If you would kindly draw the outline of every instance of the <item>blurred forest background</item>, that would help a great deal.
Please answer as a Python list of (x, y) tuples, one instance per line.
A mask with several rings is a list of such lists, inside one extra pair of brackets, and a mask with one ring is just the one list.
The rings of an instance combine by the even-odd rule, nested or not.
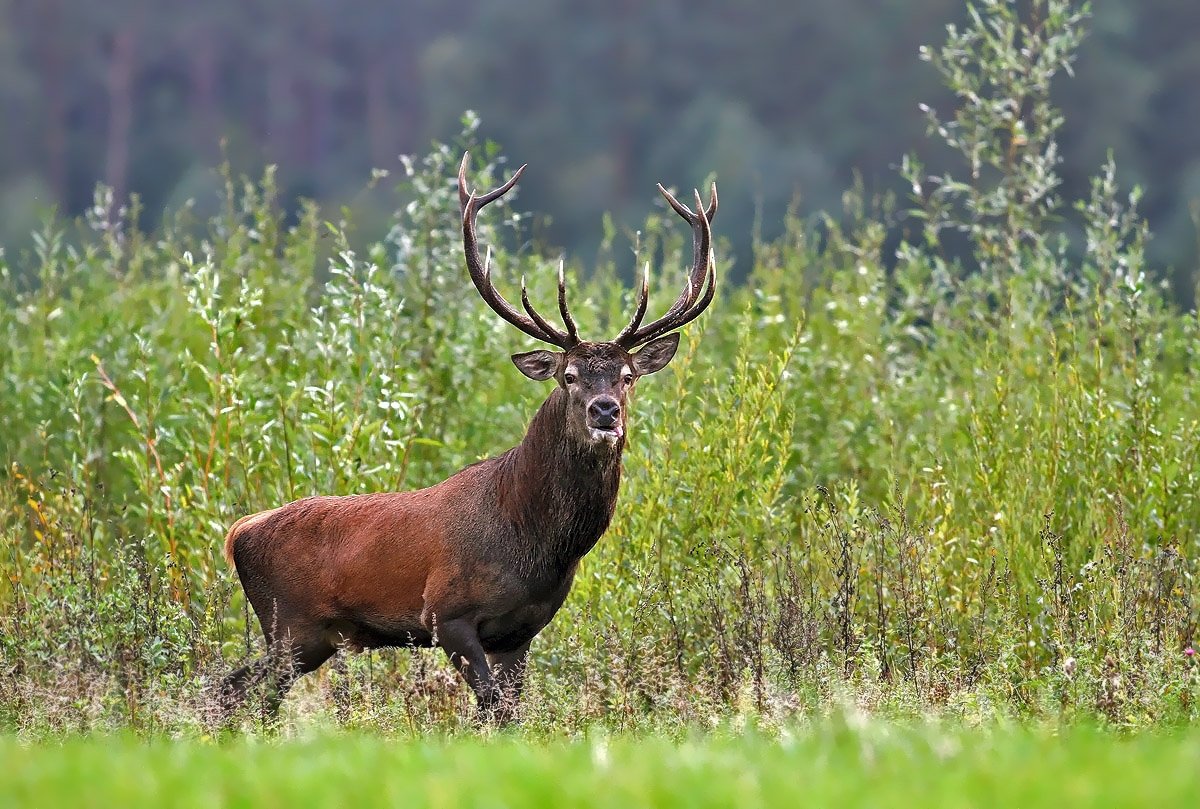
[[(399, 157), (459, 132), (464, 109), (479, 113), (483, 136), (497, 141), (513, 159), (533, 163), (522, 184), (520, 207), (543, 216), (534, 235), (586, 262), (602, 236), (601, 215), (610, 210), (618, 227), (638, 223), (655, 200), (654, 181), (689, 189), (713, 172), (721, 180), (723, 230), (744, 259), (754, 231), (769, 239), (782, 231), (785, 208), (799, 199), (801, 213), (840, 209), (840, 193), (860, 179), (868, 193), (906, 193), (895, 168), (912, 151), (936, 171), (940, 162), (917, 104), (951, 107), (936, 72), (918, 58), (919, 46), (943, 41), (945, 23), (966, 16), (963, 0), (670, 0), (648, 3), (625, 0), (352, 0), (157, 0), (0, 0), (0, 238), (13, 261), (49, 209), (76, 216), (90, 207), (96, 182), (140, 197), (145, 228), (192, 198), (205, 214), (220, 203), (220, 161), (253, 175), (276, 163), (286, 201), (308, 196), (330, 206), (349, 205), (362, 230), (383, 229), (397, 206), (388, 181), (368, 190), (372, 168), (400, 171)], [(1200, 193), (1200, 4), (1192, 0), (1100, 0), (1075, 72), (1055, 89), (1068, 124), (1061, 134), (1063, 197), (1080, 199), (1111, 148), (1123, 183), (1147, 189), (1142, 208), (1154, 232), (1149, 261), (1171, 279), (1177, 301), (1191, 306), (1197, 281), (1197, 215)]]

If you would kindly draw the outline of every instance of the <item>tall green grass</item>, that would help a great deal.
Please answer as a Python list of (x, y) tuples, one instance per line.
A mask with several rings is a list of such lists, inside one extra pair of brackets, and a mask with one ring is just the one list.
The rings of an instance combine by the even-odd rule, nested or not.
[[(913, 216), (896, 225), (897, 202), (848, 193), (841, 217), (790, 221), (781, 241), (759, 245), (745, 284), (732, 284), (718, 248), (720, 295), (707, 315), (687, 328), (679, 357), (638, 390), (616, 521), (583, 565), (565, 610), (538, 640), (525, 720), (533, 726), (684, 724), (743, 713), (770, 715), (809, 711), (845, 693), (881, 712), (1086, 717), (1126, 727), (1194, 719), (1200, 679), (1195, 659), (1200, 423), (1196, 314), (1173, 311), (1142, 261), (1145, 230), (1111, 163), (1099, 170), (1090, 198), (1072, 204), (1054, 197), (1057, 115), (1049, 101), (1050, 78), (1070, 64), (1083, 12), (1064, 0), (1040, 1), (1034, 23), (1022, 23), (1011, 5), (990, 1), (931, 58), (963, 103), (931, 130), (963, 155), (963, 169), (935, 176), (906, 159)], [(315, 207), (281, 211), (270, 171), (256, 182), (226, 175), (223, 213), (205, 222), (182, 215), (152, 236), (102, 192), (85, 222), (48, 221), (29, 256), (0, 255), (0, 673), (0, 724), (26, 730), (106, 726), (176, 728), (201, 721), (204, 684), (255, 649), (257, 630), (220, 551), (223, 533), (238, 516), (306, 495), (420, 488), (514, 444), (547, 390), (519, 376), (505, 355), (530, 347), (477, 299), (462, 269), (453, 177), (462, 142), (409, 162), (389, 237), (355, 248), (352, 222), (327, 220)], [(666, 211), (631, 233), (610, 232), (594, 269), (571, 268), (572, 303), (586, 336), (612, 337), (628, 316), (630, 248), (657, 266), (651, 309), (668, 306), (682, 281), (685, 230)], [(468, 700), (436, 655), (375, 653), (349, 661), (354, 722), (423, 726), (459, 723)], [(480, 222), (508, 289), (524, 273), (537, 301), (554, 296), (551, 263), (527, 244), (516, 195)], [(490, 144), (471, 171), (480, 186), (496, 182), (510, 166)]]

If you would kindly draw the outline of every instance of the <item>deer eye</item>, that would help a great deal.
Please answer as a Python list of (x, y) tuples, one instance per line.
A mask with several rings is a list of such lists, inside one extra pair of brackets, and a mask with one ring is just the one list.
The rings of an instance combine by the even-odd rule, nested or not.
[(577, 380), (577, 376), (573, 373), (568, 372), (564, 374), (564, 380), (567, 385), (575, 384)]

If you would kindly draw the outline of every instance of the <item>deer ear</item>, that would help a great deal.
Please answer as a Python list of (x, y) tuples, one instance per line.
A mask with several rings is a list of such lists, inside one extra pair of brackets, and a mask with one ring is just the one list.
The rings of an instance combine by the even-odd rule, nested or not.
[(639, 376), (651, 374), (660, 370), (668, 364), (677, 352), (680, 334), (676, 332), (658, 338), (650, 342), (638, 352), (633, 355), (634, 369)]
[(535, 351), (520, 353), (512, 355), (512, 360), (516, 366), (525, 376), (537, 381), (541, 381), (551, 378), (557, 372), (562, 355), (554, 352), (543, 350), (535, 350)]

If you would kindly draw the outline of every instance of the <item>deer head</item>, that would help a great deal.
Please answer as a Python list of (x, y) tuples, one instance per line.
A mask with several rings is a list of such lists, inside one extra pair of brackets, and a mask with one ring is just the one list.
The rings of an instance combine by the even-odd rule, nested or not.
[(568, 308), (562, 261), (558, 273), (558, 303), (564, 329), (556, 328), (531, 305), (523, 277), (520, 299), (524, 312), (518, 311), (497, 291), (491, 279), (491, 249), (481, 262), (476, 235), (476, 218), (482, 208), (511, 191), (527, 166), (522, 165), (505, 184), (480, 196), (467, 190), (465, 174), (469, 155), (464, 155), (458, 177), (465, 258), (473, 283), (484, 300), (502, 318), (532, 338), (556, 347), (559, 351), (537, 350), (515, 354), (511, 359), (521, 372), (533, 380), (555, 379), (568, 398), (567, 431), (578, 443), (619, 448), (624, 445), (627, 395), (639, 378), (666, 367), (678, 348), (679, 334), (673, 332), (698, 317), (710, 305), (715, 293), (715, 261), (711, 252), (710, 224), (718, 205), (715, 182), (707, 210), (695, 191), (695, 212), (687, 208), (659, 183), (658, 189), (674, 211), (691, 225), (693, 232), (693, 264), (681, 295), (662, 317), (643, 326), (649, 291), (648, 264), (642, 278), (638, 302), (632, 320), (613, 340), (597, 342), (582, 340)]

